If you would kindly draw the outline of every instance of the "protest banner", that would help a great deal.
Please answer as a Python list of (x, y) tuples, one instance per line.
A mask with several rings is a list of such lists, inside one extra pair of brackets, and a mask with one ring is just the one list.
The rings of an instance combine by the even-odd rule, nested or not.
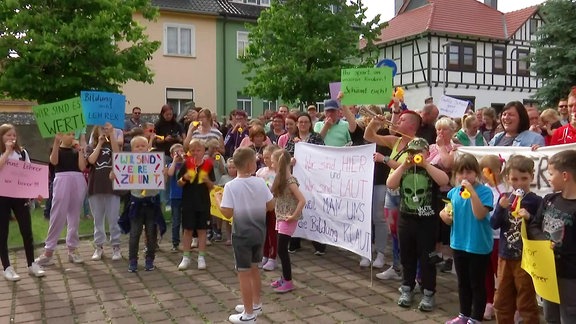
[(531, 185), (531, 191), (543, 197), (545, 195), (552, 192), (552, 191), (549, 181), (549, 175), (547, 171), (549, 158), (556, 153), (566, 150), (576, 150), (576, 144), (564, 144), (560, 145), (541, 147), (534, 151), (532, 151), (530, 147), (502, 146), (462, 146), (457, 149), (457, 154), (464, 153), (470, 153), (479, 159), (485, 155), (499, 155), (506, 160), (512, 155), (516, 154), (525, 156), (533, 159), (535, 164), (534, 175), (534, 179)]
[(113, 153), (113, 171), (115, 176), (114, 185), (114, 190), (149, 189), (159, 189), (161, 190), (165, 188), (165, 184), (163, 171), (164, 167), (164, 154), (156, 152), (152, 153), (132, 153)]
[(294, 175), (300, 183), (300, 189), (306, 200), (305, 206), (294, 236), (305, 238), (319, 242), (340, 247), (367, 258), (371, 258), (372, 233), (371, 235), (373, 176), (374, 164), (372, 158), (375, 148), (375, 144), (350, 147), (338, 147), (320, 146), (301, 142), (296, 144), (294, 156), (297, 162), (294, 168)]
[(85, 117), (88, 125), (103, 125), (107, 122), (109, 122), (116, 128), (123, 129), (124, 127), (125, 111), (126, 99), (124, 95), (115, 93), (95, 91), (81, 91), (81, 102)]
[(336, 100), (339, 92), (341, 91), (341, 82), (331, 82), (333, 83), (329, 83), (330, 98)]
[(86, 122), (79, 97), (56, 102), (36, 106), (32, 108), (34, 116), (38, 126), (40, 133), (43, 138), (52, 138), (58, 133), (67, 133), (81, 130), (86, 126)]
[(359, 104), (388, 104), (393, 95), (393, 84), (392, 69), (389, 67), (383, 67), (379, 68), (341, 69), (341, 90), (345, 96), (342, 99), (342, 104), (346, 105)]
[(535, 290), (538, 295), (547, 300), (555, 303), (560, 304), (560, 300), (556, 273), (554, 252), (551, 247), (551, 242), (547, 240), (529, 240), (527, 237), (526, 226), (526, 222), (522, 220), (521, 231), (523, 246), (521, 268), (525, 270), (532, 278)]
[(439, 112), (439, 116), (448, 116), (452, 118), (461, 118), (465, 113), (468, 107), (469, 103), (468, 101), (461, 100), (444, 95), (440, 99), (438, 106)]
[(0, 170), (0, 196), (16, 198), (36, 198), (41, 197), (48, 198), (49, 194), (48, 187), (48, 166), (16, 160), (9, 159)]

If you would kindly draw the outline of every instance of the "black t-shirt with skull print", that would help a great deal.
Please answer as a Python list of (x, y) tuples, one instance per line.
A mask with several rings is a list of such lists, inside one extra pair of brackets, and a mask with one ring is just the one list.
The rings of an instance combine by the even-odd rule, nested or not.
[(437, 213), (439, 190), (438, 186), (425, 169), (419, 166), (414, 166), (406, 170), (403, 174), (400, 183), (400, 199), (401, 197), (400, 210), (401, 214), (417, 216), (418, 217), (435, 217)]
[[(89, 165), (88, 186), (88, 195), (101, 194), (110, 194), (114, 193), (112, 180), (110, 180), (110, 173), (112, 170), (112, 149), (110, 143), (104, 143), (101, 148), (100, 152), (95, 163)], [(86, 157), (88, 157), (94, 150), (96, 143), (93, 148), (90, 144), (86, 149)]]

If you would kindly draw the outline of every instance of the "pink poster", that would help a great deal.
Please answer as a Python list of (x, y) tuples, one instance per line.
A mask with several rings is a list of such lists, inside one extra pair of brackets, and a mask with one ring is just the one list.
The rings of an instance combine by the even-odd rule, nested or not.
[(47, 199), (49, 195), (48, 188), (48, 166), (16, 160), (8, 160), (0, 170), (0, 196), (16, 198), (37, 198), (40, 196)]

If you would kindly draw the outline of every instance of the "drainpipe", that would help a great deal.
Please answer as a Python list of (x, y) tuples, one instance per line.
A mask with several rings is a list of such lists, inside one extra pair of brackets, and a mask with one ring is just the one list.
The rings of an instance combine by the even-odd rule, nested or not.
[(223, 30), (222, 40), (223, 38), (223, 47), (222, 51), (223, 59), (223, 74), (222, 72), (223, 80), (223, 92), (224, 96), (223, 105), (223, 112), (222, 116), (226, 117), (227, 119), (227, 98), (226, 73), (226, 26), (228, 22), (228, 17), (225, 13), (224, 15)]

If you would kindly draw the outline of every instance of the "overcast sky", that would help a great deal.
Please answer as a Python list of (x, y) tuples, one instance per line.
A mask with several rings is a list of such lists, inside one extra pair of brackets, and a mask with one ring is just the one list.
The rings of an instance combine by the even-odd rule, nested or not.
[[(381, 22), (387, 21), (393, 18), (394, 14), (394, 0), (362, 0), (363, 5), (368, 8), (367, 14), (368, 18), (372, 18), (377, 14), (381, 14)], [(498, 9), (502, 12), (507, 12), (516, 10), (531, 6), (537, 4), (543, 3), (545, 0), (498, 0)], [(483, 0), (479, 1), (483, 3)]]

